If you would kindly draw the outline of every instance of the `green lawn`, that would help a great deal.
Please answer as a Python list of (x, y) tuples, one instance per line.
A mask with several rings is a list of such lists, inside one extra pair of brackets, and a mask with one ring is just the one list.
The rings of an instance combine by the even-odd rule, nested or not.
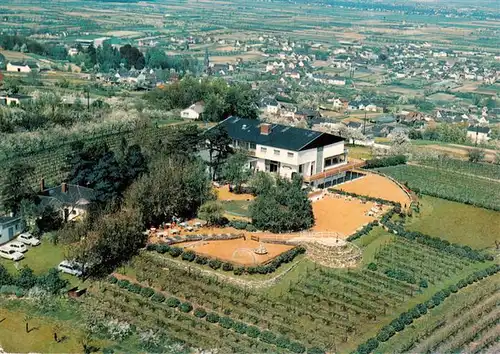
[(407, 219), (406, 228), (413, 231), (418, 231), (429, 235), (442, 238), (452, 242), (467, 245), (473, 248), (482, 249), (495, 247), (495, 240), (500, 241), (499, 231), (500, 229), (500, 212), (485, 209), (429, 196), (423, 196), (421, 200), (422, 207), (419, 215)]
[[(25, 258), (17, 263), (20, 270), (25, 265), (32, 268), (37, 275), (44, 273), (50, 269), (57, 266), (65, 257), (65, 251), (63, 247), (54, 245), (48, 241), (42, 240), (41, 246), (33, 247), (29, 246), (28, 250), (25, 254)], [(15, 262), (6, 259), (0, 258), (0, 264), (4, 265), (10, 272), (16, 272)]]
[(227, 213), (234, 216), (245, 217), (250, 217), (250, 212), (249, 207), (252, 202), (251, 201), (241, 200), (234, 200), (232, 201), (223, 201), (222, 203), (226, 212)]

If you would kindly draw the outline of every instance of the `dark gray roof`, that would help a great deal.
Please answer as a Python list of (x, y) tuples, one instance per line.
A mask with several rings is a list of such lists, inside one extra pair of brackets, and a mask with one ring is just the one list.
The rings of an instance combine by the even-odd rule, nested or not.
[(0, 216), (0, 225), (7, 224), (15, 221), (20, 220), (20, 217), (2, 216)]
[(231, 116), (224, 121), (220, 122), (218, 126), (224, 127), (232, 139), (255, 143), (258, 144), (295, 151), (305, 150), (321, 146), (324, 146), (343, 141), (342, 138), (331, 134), (293, 127), (277, 124), (271, 124), (271, 132), (267, 135), (261, 134), (260, 127), (263, 122), (258, 120), (248, 119)]
[(95, 190), (77, 185), (67, 184), (67, 191), (65, 192), (62, 191), (62, 185), (47, 189), (39, 194), (41, 206), (46, 206), (51, 205), (57, 208), (67, 205), (78, 205), (82, 206), (86, 205), (91, 202), (95, 199), (96, 195)]
[(490, 128), (486, 126), (469, 126), (468, 129), (469, 132), (475, 132), (487, 134), (490, 132)]

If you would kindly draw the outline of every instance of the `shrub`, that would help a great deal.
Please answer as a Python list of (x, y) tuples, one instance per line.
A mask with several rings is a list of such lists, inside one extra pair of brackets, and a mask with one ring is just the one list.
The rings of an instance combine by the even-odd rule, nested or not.
[(273, 344), (275, 343), (276, 339), (276, 335), (273, 333), (269, 331), (263, 331), (260, 336), (260, 340), (266, 343)]
[(424, 303), (420, 303), (422, 304), (418, 304), (416, 307), (420, 314), (423, 315), (427, 313), (427, 305)]
[(176, 257), (180, 256), (183, 252), (182, 248), (176, 247), (171, 247), (168, 252), (169, 252), (170, 255), (175, 258)]
[(242, 275), (244, 272), (245, 268), (241, 267), (236, 267), (238, 268), (235, 268), (233, 272), (235, 276), (236, 275)]
[(458, 292), (458, 287), (455, 285), (451, 285), (449, 288), (450, 292), (454, 293)]
[(282, 337), (278, 337), (275, 341), (275, 343), (279, 348), (283, 348), (285, 349), (289, 348), (290, 344), (291, 344), (289, 339), (287, 337), (281, 336)]
[(312, 347), (307, 350), (307, 354), (326, 354), (325, 350), (321, 349), (317, 347)]
[(134, 283), (130, 283), (128, 287), (128, 290), (131, 292), (138, 294), (141, 292), (142, 288), (139, 284)]
[(380, 342), (385, 342), (391, 338), (395, 333), (395, 331), (393, 327), (389, 325), (384, 327), (380, 330), (380, 331), (377, 336), (377, 340)]
[(193, 307), (189, 302), (185, 302), (181, 304), (180, 304), (179, 308), (181, 312), (188, 313), (192, 311)]
[(210, 322), (211, 323), (217, 323), (219, 320), (219, 315), (218, 315), (215, 313), (208, 313), (206, 316), (206, 321)]
[(193, 251), (189, 250), (182, 253), (182, 259), (188, 261), (192, 262), (196, 257), (195, 253)]
[(108, 281), (113, 284), (116, 284), (118, 281), (119, 280), (115, 277), (111, 275), (111, 276), (108, 277)]
[(291, 342), (289, 346), (290, 351), (300, 354), (305, 352), (305, 348), (301, 343), (295, 342)]
[(400, 318), (393, 320), (390, 324), (391, 327), (397, 332), (398, 332), (402, 331), (405, 327), (404, 321), (403, 323)]
[(428, 284), (427, 280), (423, 279), (422, 278), (419, 282), (419, 287), (424, 288), (428, 288)]
[(367, 268), (372, 271), (376, 271), (377, 269), (377, 265), (374, 263), (372, 262), (368, 264)]
[(165, 296), (161, 293), (156, 292), (151, 298), (152, 300), (156, 302), (161, 303), (165, 301)]
[(156, 246), (156, 251), (161, 254), (164, 254), (170, 251), (170, 246), (166, 244), (160, 244)]
[(231, 263), (225, 263), (222, 265), (222, 269), (225, 271), (232, 271), (234, 267), (233, 266)]
[(256, 232), (257, 230), (257, 229), (253, 224), (249, 223), (248, 223), (245, 228), (247, 230), (245, 231), (252, 232)]
[(202, 256), (198, 256), (195, 258), (195, 262), (198, 264), (204, 265), (208, 263), (208, 259), (206, 257)]
[(146, 250), (149, 251), (156, 251), (157, 249), (156, 244), (150, 244), (152, 243), (146, 245)]
[(403, 312), (399, 317), (400, 321), (406, 326), (411, 324), (413, 321), (413, 317), (410, 313), (406, 312)]
[(196, 308), (194, 311), (194, 315), (199, 318), (204, 318), (207, 314), (207, 312), (202, 308)]
[(241, 322), (235, 321), (233, 323), (233, 328), (237, 333), (242, 334), (246, 333), (247, 327), (247, 325)]
[(233, 326), (233, 322), (234, 322), (231, 318), (227, 317), (221, 317), (219, 320), (219, 325), (224, 328), (227, 329), (232, 328)]
[(141, 290), (141, 295), (147, 298), (148, 298), (154, 295), (155, 293), (153, 289), (147, 287), (143, 287)]
[(208, 263), (211, 268), (215, 270), (219, 269), (221, 266), (221, 262), (219, 260), (213, 259), (214, 260), (210, 260), (209, 263)]
[(260, 331), (257, 327), (253, 326), (248, 326), (246, 332), (247, 335), (252, 338), (256, 338), (260, 335)]
[(130, 284), (130, 282), (128, 280), (124, 279), (117, 281), (117, 285), (121, 288), (128, 288)]
[(234, 220), (229, 223), (229, 226), (239, 230), (245, 230), (248, 224), (247, 222), (238, 220)]
[(166, 300), (166, 304), (170, 307), (178, 307), (180, 304), (180, 300), (174, 297), (171, 297)]

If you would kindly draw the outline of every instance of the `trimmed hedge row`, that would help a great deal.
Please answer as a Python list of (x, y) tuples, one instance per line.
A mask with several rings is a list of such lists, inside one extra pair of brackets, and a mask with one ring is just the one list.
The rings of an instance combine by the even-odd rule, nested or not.
[(361, 229), (347, 238), (347, 241), (351, 242), (371, 232), (374, 227), (378, 226), (379, 222), (375, 220), (367, 224)]
[(391, 156), (373, 159), (367, 160), (365, 166), (363, 166), (367, 169), (368, 169), (393, 166), (405, 164), (407, 163), (407, 157), (404, 155), (394, 155), (396, 156)]
[(253, 232), (257, 231), (257, 228), (250, 222), (243, 221), (239, 220), (231, 220), (227, 225), (227, 226), (232, 227), (239, 230), (245, 230), (249, 232)]
[(396, 208), (395, 212), (399, 214), (402, 211), (400, 203), (380, 198), (372, 197), (358, 194), (335, 189), (331, 188), (327, 189), (331, 193), (339, 194), (340, 195), (349, 196), (363, 200), (379, 203), (379, 204), (390, 205), (394, 206)]
[[(164, 295), (151, 288), (143, 287), (136, 283), (132, 283), (127, 280), (119, 280), (113, 276), (109, 276), (108, 281), (113, 284), (117, 285), (121, 288), (140, 295), (156, 302), (164, 303), (168, 306), (184, 313), (191, 313), (196, 317), (200, 319), (204, 319), (208, 322), (213, 324), (218, 323), (222, 328), (234, 330), (237, 333), (246, 335), (252, 338), (257, 338), (261, 341), (269, 344), (278, 346), (280, 348), (287, 349), (295, 353), (299, 354), (307, 352), (305, 346), (300, 343), (291, 341), (287, 338), (283, 336), (279, 336), (268, 330), (261, 331), (258, 327), (248, 325), (225, 316), (221, 316), (213, 312), (207, 312), (204, 308), (198, 307), (195, 310), (190, 302), (182, 302), (178, 299), (174, 297), (166, 299)], [(325, 351), (314, 346), (307, 351), (308, 354), (324, 354)]]
[(436, 237), (429, 236), (417, 231), (409, 231), (405, 230), (403, 225), (394, 223), (388, 219), (384, 224), (390, 232), (397, 235), (416, 242), (448, 253), (457, 256), (468, 258), (474, 261), (483, 262), (487, 260), (492, 262), (493, 256), (471, 248), (471, 247), (453, 243)]
[(282, 264), (291, 262), (296, 256), (305, 252), (305, 248), (299, 246), (292, 249), (281, 254), (268, 263), (264, 265), (244, 267), (233, 264), (229, 262), (224, 262), (214, 258), (209, 258), (204, 256), (198, 255), (192, 250), (185, 250), (181, 248), (169, 245), (164, 243), (162, 244), (148, 244), (145, 248), (149, 251), (155, 251), (161, 254), (168, 254), (174, 258), (180, 257), (182, 260), (208, 266), (215, 270), (220, 269), (227, 272), (232, 271), (234, 275), (253, 274), (269, 274), (275, 272)]
[(425, 302), (417, 305), (408, 311), (401, 314), (388, 325), (383, 327), (374, 338), (371, 338), (364, 343), (358, 346), (356, 353), (361, 354), (368, 354), (375, 350), (379, 345), (380, 342), (385, 342), (388, 340), (398, 332), (404, 331), (405, 327), (412, 324), (413, 320), (418, 318), (426, 314), (428, 310), (440, 305), (450, 295), (467, 286), (482, 279), (500, 272), (500, 265), (497, 264), (480, 271), (478, 271), (461, 280), (457, 283), (435, 293), (432, 298)]

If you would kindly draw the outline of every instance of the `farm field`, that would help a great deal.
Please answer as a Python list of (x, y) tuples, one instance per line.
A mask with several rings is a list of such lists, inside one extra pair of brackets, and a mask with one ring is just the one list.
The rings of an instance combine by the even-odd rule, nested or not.
[(453, 295), (439, 307), (430, 310), (426, 317), (413, 322), (412, 326), (401, 333), (397, 334), (377, 349), (376, 353), (395, 352), (467, 352), (471, 353), (484, 352), (497, 353), (499, 348), (498, 335), (500, 328), (498, 324), (500, 317), (498, 306), (500, 295), (498, 291), (500, 284), (500, 275), (496, 274), (488, 279), (475, 284)]
[(426, 160), (418, 161), (418, 164), (440, 169), (448, 170), (460, 173), (475, 175), (481, 177), (485, 177), (491, 179), (495, 179), (500, 181), (500, 165), (497, 165), (489, 163), (471, 163), (473, 162), (447, 158), (449, 159), (444, 159)]
[(449, 170), (433, 169), (420, 166), (404, 165), (380, 168), (379, 171), (392, 177), (402, 183), (407, 183), (410, 189), (418, 189), (421, 193), (446, 199), (496, 210), (500, 210), (500, 183), (461, 174)]
[(451, 242), (467, 245), (473, 248), (482, 249), (495, 247), (495, 240), (500, 240), (498, 230), (500, 230), (500, 212), (494, 211), (428, 196), (424, 196), (420, 198), (421, 208), (420, 213), (413, 217), (406, 220), (406, 228), (411, 231), (418, 231), (433, 236), (445, 239)]
[[(166, 297), (173, 296), (221, 317), (227, 317), (234, 322), (238, 322), (257, 327), (261, 334), (268, 331), (274, 334), (270, 343), (263, 339), (255, 341), (232, 330), (227, 330), (220, 322), (218, 327), (196, 317), (164, 313), (161, 317), (170, 322), (176, 320), (175, 325), (184, 339), (203, 347), (215, 345), (213, 336), (205, 337), (202, 333), (219, 333), (218, 346), (224, 350), (254, 351), (276, 350), (277, 337), (306, 347), (335, 348), (342, 352), (351, 351), (361, 342), (367, 339), (401, 312), (425, 300), (438, 290), (455, 282), (476, 270), (485, 268), (490, 262), (479, 263), (466, 258), (456, 256), (401, 238), (395, 238), (383, 231), (384, 242), (376, 244), (376, 238), (363, 247), (363, 251), (371, 244), (375, 246), (370, 251), (377, 266), (377, 271), (365, 269), (337, 270), (319, 266), (306, 259), (301, 260), (302, 267), (295, 267), (274, 286), (259, 291), (248, 288), (244, 291), (229, 282), (207, 277), (197, 272), (194, 264), (187, 269), (165, 256), (143, 252), (135, 258), (131, 267), (135, 280), (164, 292)], [(105, 295), (97, 294), (96, 306), (105, 306), (108, 311), (118, 312), (131, 320), (140, 301), (148, 311), (141, 311), (141, 321), (152, 325), (154, 313), (163, 313), (168, 307), (144, 301), (134, 294), (113, 285), (106, 285)], [(419, 284), (424, 279), (429, 286), (423, 289)], [(231, 347), (242, 343), (244, 348)], [(407, 278), (402, 279), (403, 272)]]

